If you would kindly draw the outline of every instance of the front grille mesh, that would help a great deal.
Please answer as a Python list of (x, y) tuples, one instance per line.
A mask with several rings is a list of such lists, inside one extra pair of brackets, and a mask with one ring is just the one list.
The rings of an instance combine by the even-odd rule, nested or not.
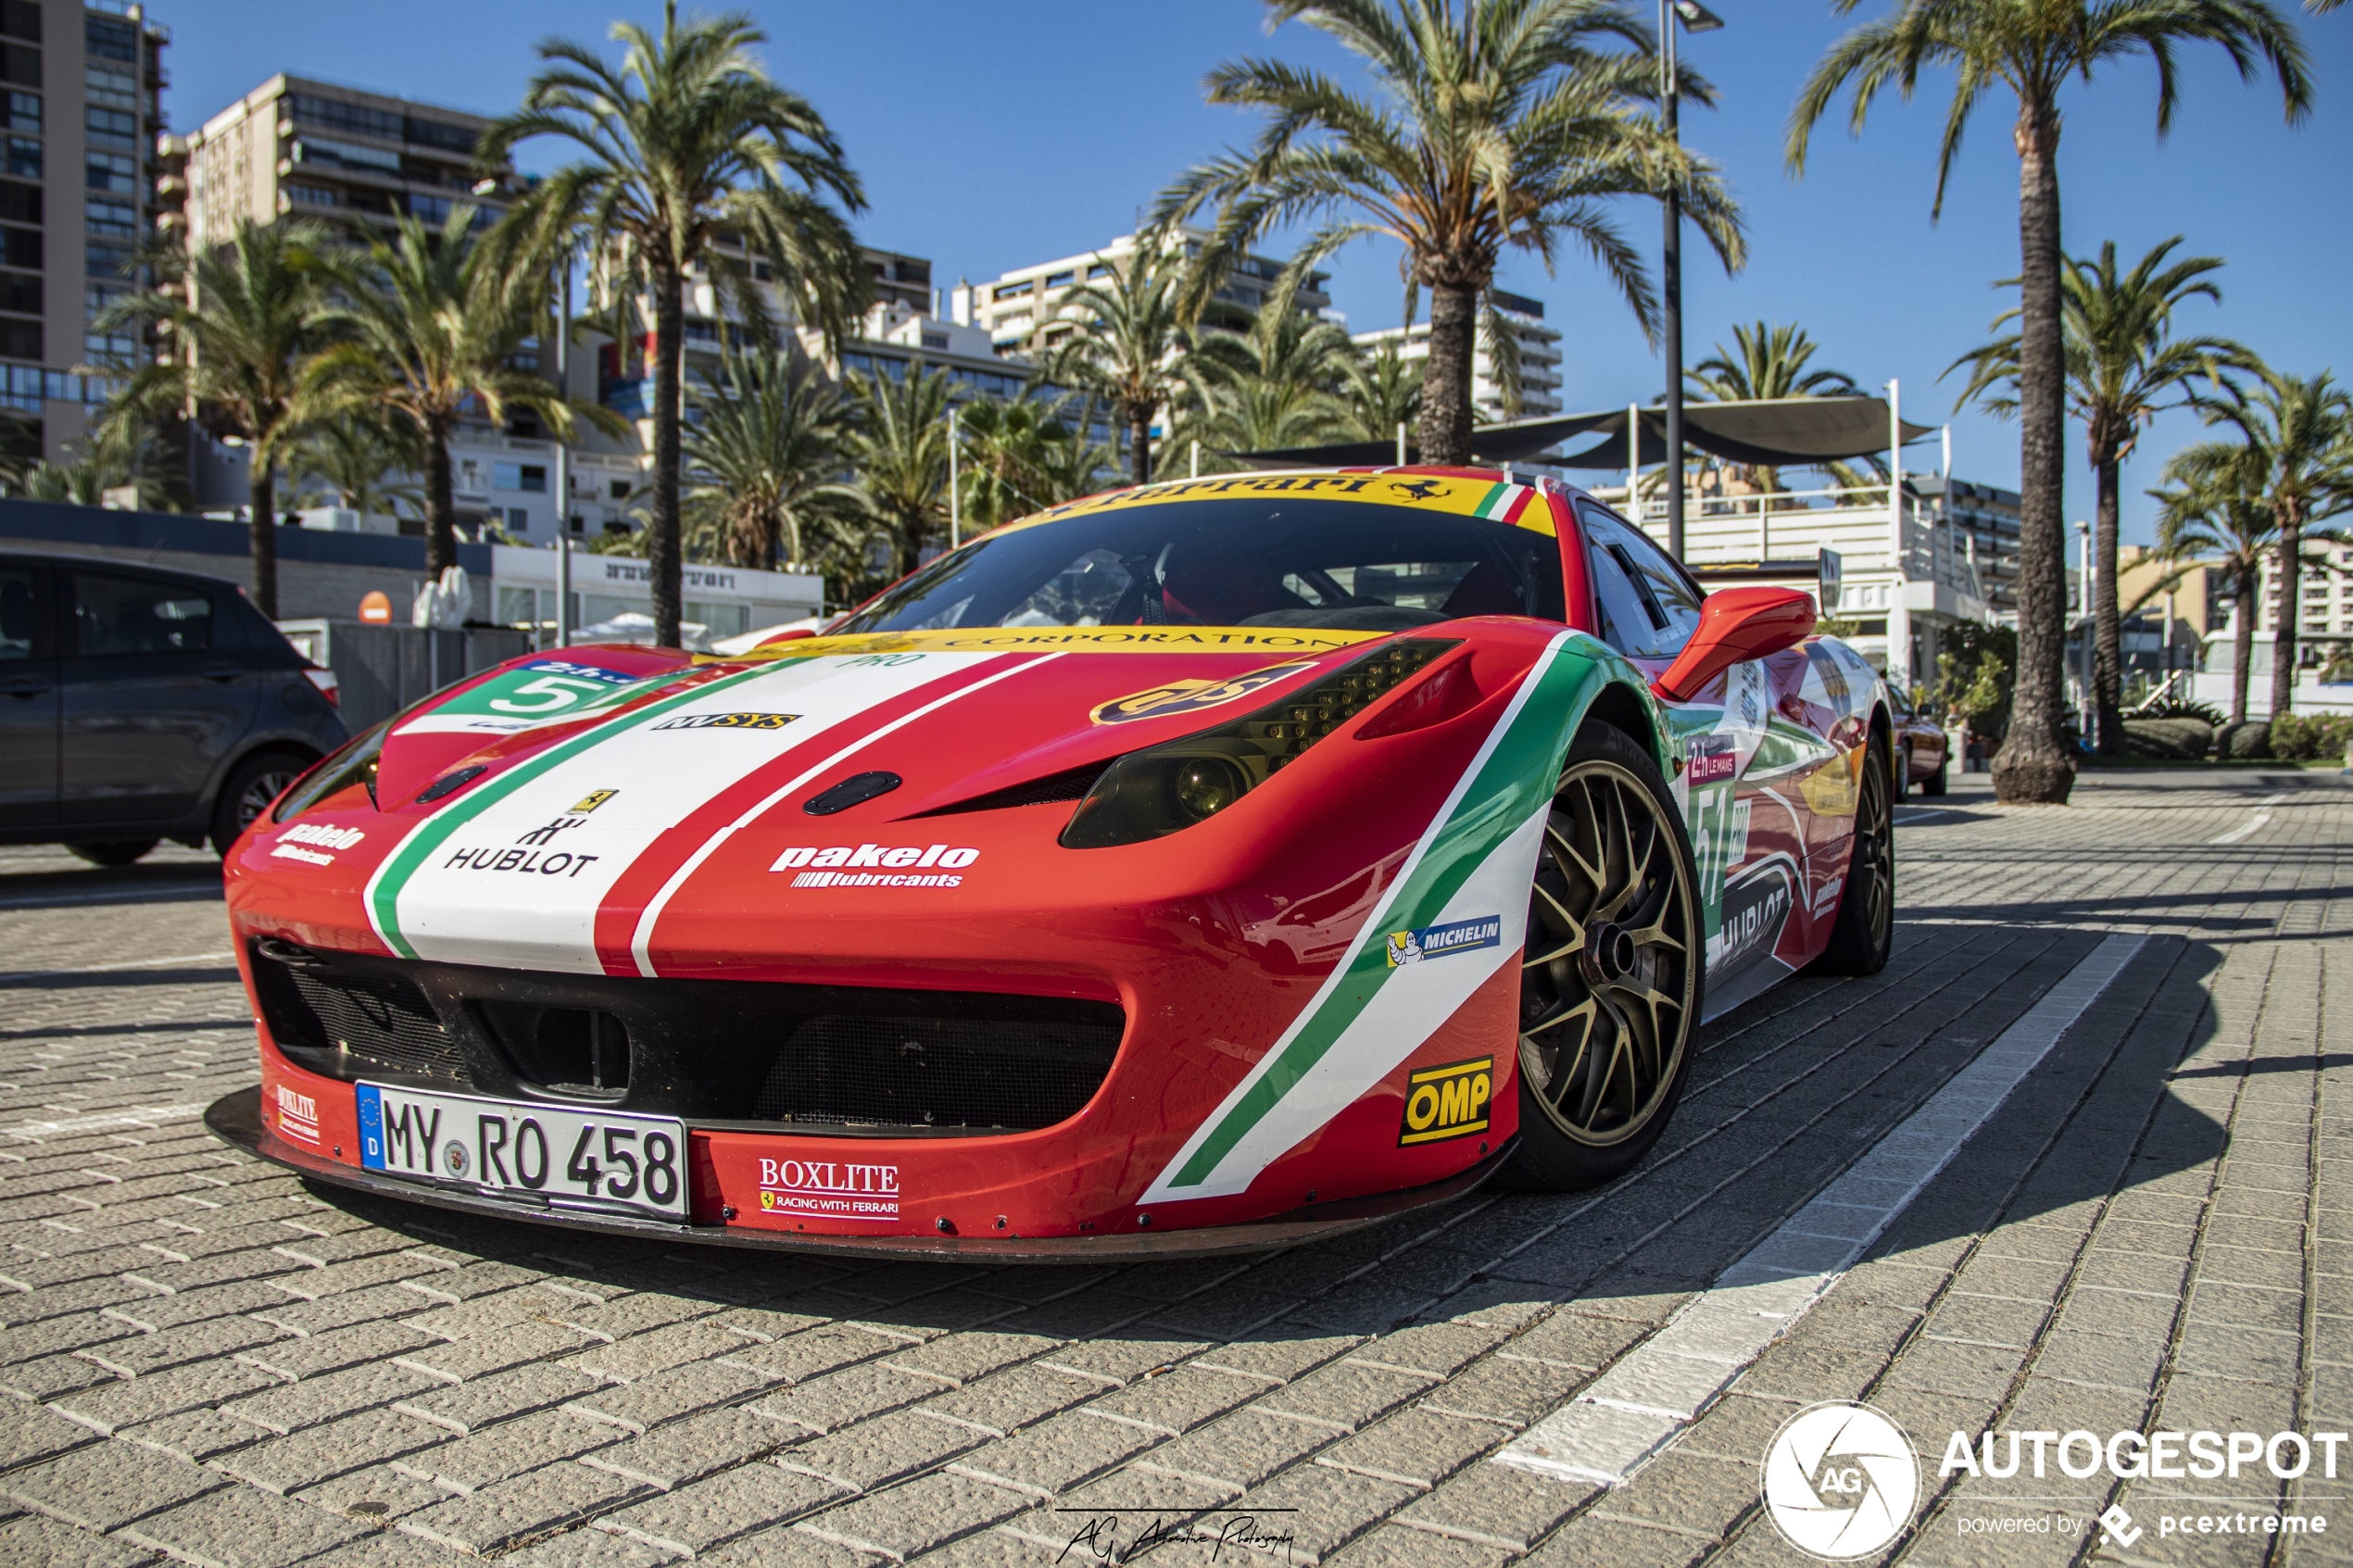
[(1122, 1031), (1118, 1023), (1047, 1023), (989, 1020), (834, 1015), (812, 1019), (799, 1027), (773, 1061), (753, 1108), (756, 1119), (822, 1124), (1021, 1130), (1047, 1127), (1077, 1113), (1100, 1086), (1113, 1061)]
[[(403, 977), (324, 972), (308, 968), (289, 966), (284, 972), (291, 982), (293, 997), (310, 1018), (270, 1019), (273, 1035), (283, 1042), (327, 1049), (339, 1047), (358, 1063), (460, 1083), (468, 1079), (462, 1054), (419, 986)], [(288, 1011), (283, 999), (278, 1013)]]

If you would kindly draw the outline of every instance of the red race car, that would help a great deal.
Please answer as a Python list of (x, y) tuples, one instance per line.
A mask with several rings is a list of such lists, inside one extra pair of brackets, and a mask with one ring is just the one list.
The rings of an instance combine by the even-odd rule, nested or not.
[(1806, 595), (1755, 586), (1707, 596), (1640, 532), (1578, 491), (1471, 470), (1424, 468), (1227, 476), (1118, 490), (1000, 529), (917, 571), (822, 634), (716, 660), (658, 648), (579, 647), (512, 660), (373, 729), (296, 782), (227, 859), (234, 947), (259, 1022), (262, 1083), (212, 1108), (220, 1135), (311, 1176), (443, 1205), (572, 1226), (770, 1246), (1045, 1259), (1279, 1246), (1501, 1180), (1558, 1191), (1610, 1180), (1658, 1138), (1688, 1073), (1695, 1025), (1801, 968), (1869, 973), (1885, 962), (1893, 922), (1890, 701), (1872, 669), (1815, 625)]

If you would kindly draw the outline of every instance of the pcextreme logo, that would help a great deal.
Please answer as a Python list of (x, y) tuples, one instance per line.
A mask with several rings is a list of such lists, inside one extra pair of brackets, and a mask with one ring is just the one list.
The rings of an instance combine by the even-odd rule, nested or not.
[(1760, 1492), (1766, 1511), (1783, 1537), (1806, 1554), (1831, 1562), (1869, 1556), (1883, 1549), (1909, 1525), (1920, 1496), (1919, 1461), (1908, 1438), (1894, 1421), (1868, 1404), (1827, 1400), (1801, 1411), (1781, 1426), (1767, 1448)]

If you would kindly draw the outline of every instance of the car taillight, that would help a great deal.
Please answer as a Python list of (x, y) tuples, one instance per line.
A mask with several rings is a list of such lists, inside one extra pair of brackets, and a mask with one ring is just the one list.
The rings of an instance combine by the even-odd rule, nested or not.
[(324, 698), (332, 705), (339, 707), (340, 698), (338, 676), (330, 670), (312, 667), (304, 671), (305, 675)]

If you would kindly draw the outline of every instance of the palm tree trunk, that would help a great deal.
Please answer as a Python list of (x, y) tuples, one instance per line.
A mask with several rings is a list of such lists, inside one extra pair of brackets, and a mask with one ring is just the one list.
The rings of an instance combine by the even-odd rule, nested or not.
[(683, 334), (682, 278), (666, 257), (657, 257), (654, 271), (656, 328), (655, 362), (653, 512), (648, 543), (657, 645), (669, 647), (681, 646), (682, 572), (680, 540), (681, 448), (680, 441)]
[(1139, 486), (1151, 482), (1151, 408), (1139, 404), (1132, 407), (1129, 411), (1129, 451), (1131, 482)]
[(1448, 283), (1432, 284), (1428, 350), (1424, 371), (1422, 408), (1418, 430), (1421, 462), (1459, 467), (1471, 461), (1471, 383), (1476, 333), (1477, 289)]
[(2291, 502), (2277, 506), (2279, 531), (2273, 575), (2278, 593), (2275, 626), (2271, 717), (2273, 721), (2291, 712), (2296, 674), (2296, 642), (2300, 619), (2301, 508)]
[(2024, 105), (2014, 133), (2020, 160), (2020, 392), (2021, 521), (2019, 584), (2019, 667), (2007, 739), (1991, 764), (1997, 799), (2006, 804), (2065, 804), (2075, 770), (2061, 732), (2066, 632), (2063, 507), (2064, 408), (2059, 270), (2060, 218), (2056, 154), (2059, 123), (2051, 106)]
[(2252, 569), (2240, 572), (2238, 583), (2238, 601), (2233, 612), (2233, 636), (2234, 662), (2231, 719), (2233, 723), (2245, 722), (2251, 673), (2250, 668), (2260, 572)]
[(256, 458), (249, 485), (250, 528), (250, 553), (253, 581), (252, 601), (265, 617), (274, 620), (278, 617), (276, 539), (275, 462)]
[(426, 523), (426, 571), (429, 581), (437, 583), (446, 570), (458, 564), (452, 467), (447, 445), (448, 427), (437, 423), (429, 425), (425, 431)]
[(2093, 604), (2095, 625), (2094, 680), (2095, 744), (2099, 754), (2109, 757), (2122, 753), (2122, 718), (2120, 710), (2121, 658), (2118, 581), (2120, 462), (2114, 455), (2104, 455), (2095, 461), (2097, 491), (2094, 547), (2096, 575)]

